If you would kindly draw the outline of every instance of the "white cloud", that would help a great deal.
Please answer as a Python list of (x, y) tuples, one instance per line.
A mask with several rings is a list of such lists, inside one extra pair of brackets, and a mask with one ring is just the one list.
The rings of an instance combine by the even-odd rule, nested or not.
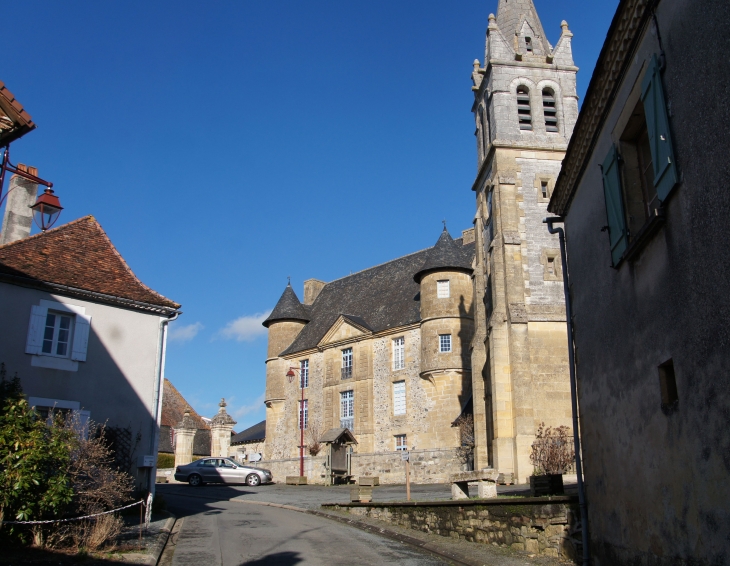
[(252, 341), (267, 334), (267, 329), (262, 326), (262, 322), (269, 316), (271, 310), (265, 312), (252, 315), (246, 315), (238, 318), (228, 323), (218, 334), (225, 339), (234, 339), (239, 342), (244, 341)]
[(265, 394), (262, 393), (259, 397), (250, 404), (237, 407), (233, 406), (229, 406), (228, 409), (231, 409), (227, 412), (232, 415), (234, 419), (239, 420), (248, 414), (255, 412), (263, 408)]
[(203, 324), (199, 322), (194, 322), (196, 323), (181, 326), (177, 324), (173, 323), (170, 326), (168, 337), (169, 341), (186, 342), (192, 340), (197, 335), (200, 330), (204, 328)]

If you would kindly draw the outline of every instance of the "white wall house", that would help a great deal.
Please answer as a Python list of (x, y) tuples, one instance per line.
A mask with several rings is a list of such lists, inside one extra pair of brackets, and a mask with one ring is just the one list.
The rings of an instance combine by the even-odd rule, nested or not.
[(158, 438), (167, 323), (178, 316), (180, 305), (147, 288), (131, 271), (95, 219), (88, 216), (42, 233), (0, 246), (0, 319), (2, 323), (0, 342), (0, 362), (4, 363), (9, 377), (17, 373), (29, 402), (41, 413), (52, 409), (77, 412), (81, 419), (104, 423), (118, 431), (126, 429), (130, 434), (119, 433), (120, 450), (128, 455), (129, 468), (138, 488), (153, 490)]

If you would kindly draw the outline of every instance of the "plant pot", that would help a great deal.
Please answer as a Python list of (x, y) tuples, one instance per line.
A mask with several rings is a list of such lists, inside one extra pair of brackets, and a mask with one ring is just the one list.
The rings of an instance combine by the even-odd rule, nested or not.
[(545, 474), (547, 475), (530, 476), (530, 484), (531, 496), (536, 497), (550, 495), (564, 495), (563, 474)]

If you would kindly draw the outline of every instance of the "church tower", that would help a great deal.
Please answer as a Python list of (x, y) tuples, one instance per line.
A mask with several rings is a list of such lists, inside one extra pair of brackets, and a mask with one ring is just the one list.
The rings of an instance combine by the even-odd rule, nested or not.
[(477, 176), (472, 188), (476, 194), (474, 287), (475, 293), (475, 334), (472, 346), (474, 416), (476, 441), (475, 470), (490, 466), (522, 483), (534, 472), (529, 456), (538, 425), (571, 427), (570, 394), (561, 261), (557, 236), (551, 236), (542, 222), (578, 113), (575, 67), (571, 47), (572, 35), (565, 20), (556, 47), (549, 43), (532, 0), (499, 0), (497, 16), (489, 15), (484, 64), (474, 61), (472, 74), (478, 162)]

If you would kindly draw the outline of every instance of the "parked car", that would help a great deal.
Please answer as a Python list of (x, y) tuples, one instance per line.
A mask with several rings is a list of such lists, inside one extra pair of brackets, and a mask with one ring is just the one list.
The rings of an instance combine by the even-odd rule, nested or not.
[(228, 458), (204, 458), (191, 463), (177, 467), (174, 476), (176, 481), (187, 482), (192, 486), (199, 486), (209, 483), (245, 484), (254, 487), (264, 483), (272, 482), (272, 475), (269, 470), (248, 466)]

